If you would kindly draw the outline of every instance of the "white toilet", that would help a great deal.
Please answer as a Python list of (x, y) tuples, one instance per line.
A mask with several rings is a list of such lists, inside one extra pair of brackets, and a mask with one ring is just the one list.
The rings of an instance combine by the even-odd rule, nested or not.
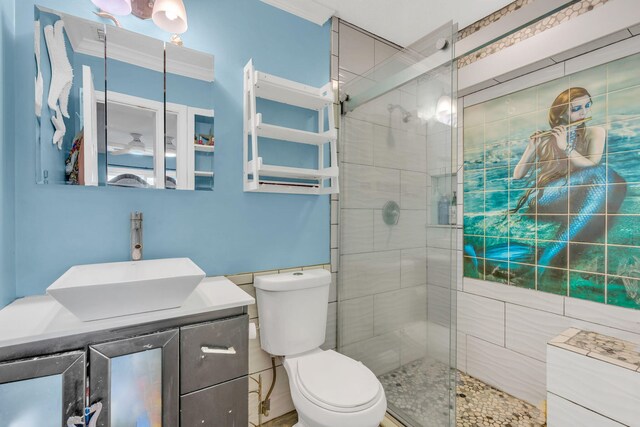
[(291, 395), (299, 420), (295, 427), (378, 427), (386, 411), (386, 400), (383, 388), (374, 374), (361, 363), (332, 350), (324, 351), (318, 347), (325, 342), (326, 321), (331, 274), (325, 270), (318, 269), (291, 273), (269, 275), (256, 277), (254, 283), (256, 290), (260, 324), (261, 347), (271, 355), (285, 356), (284, 365), (288, 375)]

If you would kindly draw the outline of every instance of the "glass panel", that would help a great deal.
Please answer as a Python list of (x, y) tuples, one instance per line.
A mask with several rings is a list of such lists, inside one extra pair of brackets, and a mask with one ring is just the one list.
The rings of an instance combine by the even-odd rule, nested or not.
[[(340, 269), (338, 274), (339, 350), (348, 356), (361, 361), (377, 375), (384, 388), (390, 412), (409, 427), (446, 426), (455, 423), (455, 324), (456, 260), (456, 236), (460, 231), (458, 209), (463, 199), (458, 189), (457, 143), (455, 99), (451, 58), (443, 64), (441, 51), (436, 66), (426, 74), (411, 76), (410, 64), (400, 67), (401, 62), (413, 57), (426, 65), (415, 53), (400, 52), (367, 76), (367, 85), (356, 79), (342, 88), (358, 102), (372, 95), (376, 97), (359, 105), (343, 117), (341, 128), (341, 172), (343, 189), (340, 200)], [(385, 208), (390, 201), (399, 204), (394, 220), (385, 222)], [(446, 30), (441, 29), (433, 38), (446, 37)]]
[(116, 427), (162, 427), (162, 349), (157, 349), (111, 358), (111, 426)]
[(107, 30), (107, 40), (106, 53), (108, 88), (106, 97), (107, 113), (107, 181), (109, 185), (145, 188), (164, 188), (165, 181), (164, 130), (164, 42), (120, 28), (109, 26)]
[(182, 189), (213, 190), (214, 159), (215, 155), (213, 89), (214, 67), (214, 59), (212, 55), (167, 43), (165, 47), (166, 55), (166, 97), (167, 139), (166, 144), (167, 166), (167, 188), (171, 188), (171, 177), (170, 160), (175, 164), (174, 171), (176, 181), (173, 188)]
[(19, 427), (28, 426), (51, 427), (59, 427), (63, 416), (62, 411), (62, 375), (57, 375), (44, 377), (4, 384), (0, 384), (0, 420), (3, 427)]

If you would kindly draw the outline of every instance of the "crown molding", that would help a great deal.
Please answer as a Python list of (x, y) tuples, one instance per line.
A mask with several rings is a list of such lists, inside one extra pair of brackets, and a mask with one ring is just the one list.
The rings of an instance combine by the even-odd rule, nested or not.
[(335, 10), (315, 2), (312, 0), (260, 0), (265, 3), (295, 15), (309, 21), (321, 26), (330, 18), (335, 14)]

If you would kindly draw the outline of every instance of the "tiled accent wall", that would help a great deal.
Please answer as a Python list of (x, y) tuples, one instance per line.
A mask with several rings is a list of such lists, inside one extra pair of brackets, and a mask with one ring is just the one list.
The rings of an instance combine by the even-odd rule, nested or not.
[[(569, 327), (592, 331), (630, 341), (640, 345), (640, 311), (586, 300), (487, 281), (465, 277), (459, 271), (457, 359), (459, 369), (515, 396), (538, 405), (546, 398), (546, 343)], [(536, 122), (545, 121), (546, 112), (555, 95), (568, 85), (578, 85), (590, 88), (594, 98), (592, 123), (609, 123), (608, 130), (610, 136), (608, 154), (616, 151), (612, 145), (624, 135), (629, 139), (635, 135), (627, 126), (637, 121), (638, 116), (611, 121), (606, 118), (629, 112), (616, 109), (616, 95), (635, 94), (640, 82), (632, 83), (614, 75), (638, 79), (630, 63), (619, 62), (617, 67), (599, 66), (599, 55), (586, 55), (558, 66), (575, 69), (578, 64), (591, 64), (592, 69), (529, 90), (528, 95), (520, 98), (509, 96), (493, 100), (493, 104), (486, 104), (476, 107), (476, 114), (464, 115), (464, 128), (489, 124), (489, 136), (499, 120), (527, 122), (523, 118), (540, 115)], [(490, 183), (485, 179), (487, 169), (506, 169), (506, 165), (486, 166), (486, 162), (495, 160), (496, 156), (487, 157), (484, 142), (487, 132), (483, 129), (481, 150), (485, 164), (481, 183), (464, 174), (465, 190), (481, 186), (485, 193), (486, 185), (499, 187), (492, 192), (498, 195), (500, 186), (510, 194), (507, 175), (501, 179), (494, 177)], [(527, 82), (548, 80), (546, 71), (542, 70), (528, 75)], [(489, 116), (502, 110), (502, 119), (486, 120), (488, 106)], [(505, 93), (505, 89), (498, 87), (485, 90), (482, 96), (488, 99), (490, 90)], [(624, 204), (635, 203), (634, 193), (628, 192)], [(519, 78), (517, 90), (532, 85)], [(464, 133), (465, 152), (473, 144)], [(636, 150), (629, 150), (623, 154), (633, 160)], [(500, 86), (512, 88), (517, 84), (510, 82)], [(625, 234), (630, 237), (638, 233), (628, 229)], [(517, 148), (515, 144), (508, 144), (507, 152)], [(469, 157), (462, 158), (458, 161), (460, 168)], [(524, 132), (522, 136), (525, 142), (530, 133)], [(626, 61), (637, 61), (637, 57), (628, 57)], [(614, 48), (611, 52), (626, 51), (621, 48)], [(471, 168), (471, 173), (479, 174), (476, 169)], [(500, 146), (499, 142), (487, 146)], [(626, 107), (639, 104), (631, 102)], [(495, 201), (489, 197), (490, 204)]]
[[(463, 57), (458, 60), (458, 67), (461, 68), (518, 43), (519, 42), (534, 36), (603, 5), (611, 0), (583, 0), (538, 21), (499, 40), (492, 44)], [(515, 2), (484, 19), (460, 31), (459, 37), (464, 38), (485, 27), (492, 24), (505, 15), (521, 8), (532, 2), (531, 0), (521, 0)]]
[[(272, 380), (271, 357), (261, 349), (260, 344), (259, 315), (256, 304), (249, 306), (248, 311), (250, 322), (258, 326), (258, 338), (249, 341), (249, 376), (257, 381), (261, 375), (263, 384), (263, 398), (265, 397)], [(276, 371), (277, 381), (271, 397), (271, 410), (269, 416), (263, 417), (261, 421), (265, 422), (292, 411), (294, 407), (291, 399), (287, 373), (282, 365), (282, 359), (278, 358)], [(329, 271), (332, 267), (328, 264), (286, 269), (282, 270), (263, 271), (251, 273), (245, 273), (227, 276), (226, 277), (245, 291), (255, 297), (254, 278), (261, 275), (273, 274), (323, 268)], [(333, 273), (329, 299), (327, 322), (326, 339), (323, 349), (336, 349), (336, 286), (335, 275)], [(249, 426), (258, 424), (258, 397), (256, 393), (249, 393)], [(249, 379), (249, 392), (257, 390), (257, 382)]]
[[(640, 309), (640, 242), (638, 235), (640, 221), (640, 101), (640, 77), (637, 72), (640, 62), (640, 54), (626, 58), (467, 108), (464, 112), (464, 215), (465, 276), (624, 307)], [(513, 176), (533, 133), (550, 129), (548, 114), (556, 96), (571, 87), (583, 87), (589, 92), (592, 105), (586, 115), (592, 119), (584, 126), (592, 142), (577, 140), (574, 155), (591, 153), (598, 159), (594, 167), (576, 166), (567, 161), (566, 153), (555, 154), (555, 161), (533, 155), (524, 166), (530, 170), (524, 178), (517, 179)], [(554, 170), (553, 179), (544, 180), (544, 172)], [(572, 101), (559, 109), (575, 108), (576, 100)], [(603, 147), (595, 152), (599, 134)], [(557, 147), (554, 139), (546, 145), (551, 148)], [(518, 211), (514, 210), (521, 200), (525, 203)]]

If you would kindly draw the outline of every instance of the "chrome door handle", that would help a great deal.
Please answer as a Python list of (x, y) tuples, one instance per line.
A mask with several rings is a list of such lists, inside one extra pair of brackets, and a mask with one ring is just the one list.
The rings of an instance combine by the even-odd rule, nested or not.
[(202, 346), (201, 349), (202, 353), (206, 355), (207, 354), (227, 354), (234, 355), (236, 354), (236, 350), (233, 346), (229, 347), (215, 346)]

